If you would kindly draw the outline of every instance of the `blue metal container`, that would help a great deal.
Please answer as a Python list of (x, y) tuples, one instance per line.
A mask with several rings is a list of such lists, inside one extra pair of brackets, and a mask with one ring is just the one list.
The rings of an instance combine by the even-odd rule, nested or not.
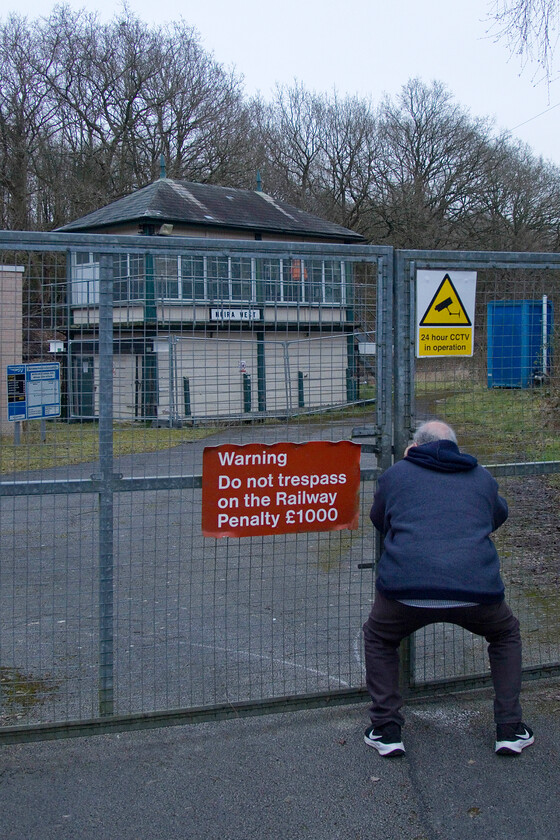
[(521, 300), (491, 301), (487, 306), (487, 324), (488, 338), (487, 343), (488, 387), (526, 388), (543, 381), (544, 377), (550, 373), (551, 359), (551, 340), (553, 328), (553, 306), (545, 296), (539, 300)]

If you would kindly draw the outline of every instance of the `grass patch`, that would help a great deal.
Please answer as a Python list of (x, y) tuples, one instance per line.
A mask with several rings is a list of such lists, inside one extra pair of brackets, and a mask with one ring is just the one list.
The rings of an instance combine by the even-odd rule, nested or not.
[(546, 395), (541, 389), (490, 389), (475, 383), (463, 388), (459, 383), (440, 383), (438, 391), (431, 387), (426, 391), (423, 385), (417, 387), (416, 394), (417, 403), (455, 428), (462, 446), (488, 463), (496, 463), (509, 460), (560, 460), (560, 442), (558, 432), (551, 426)]
[[(91, 462), (97, 461), (99, 456), (98, 423), (70, 424), (56, 421), (47, 423), (46, 440), (42, 443), (39, 422), (29, 421), (23, 425), (23, 430), (20, 444), (16, 446), (12, 438), (3, 435), (0, 441), (0, 473), (9, 473)], [(154, 428), (137, 424), (120, 424), (114, 427), (113, 448), (115, 457), (136, 453), (147, 453), (171, 448), (192, 441), (204, 438), (216, 432), (216, 428), (184, 428), (180, 429)]]
[(334, 571), (338, 571), (344, 558), (348, 555), (352, 547), (354, 537), (353, 536), (354, 532), (346, 531), (340, 531), (338, 532), (329, 532), (317, 535), (319, 536), (317, 551), (317, 566), (322, 572), (327, 573)]
[(530, 606), (530, 610), (531, 614), (539, 616), (538, 627), (534, 632), (534, 637), (542, 644), (557, 646), (560, 641), (560, 597), (556, 590), (552, 591), (543, 588), (529, 590), (524, 593)]
[[(0, 474), (37, 470), (97, 461), (99, 456), (98, 422), (76, 423), (67, 423), (60, 421), (49, 421), (46, 425), (46, 441), (41, 440), (40, 421), (26, 421), (22, 426), (21, 442), (16, 447), (13, 436), (5, 435), (0, 437)], [(113, 452), (115, 458), (126, 455), (148, 453), (172, 448), (182, 444), (206, 438), (224, 428), (214, 424), (207, 427), (186, 427), (182, 428), (156, 427), (139, 423), (118, 423), (113, 428)], [(370, 417), (375, 403), (370, 402), (332, 410), (305, 414), (294, 418), (295, 423), (322, 424), (342, 419)], [(267, 418), (264, 422), (268, 425), (284, 424), (286, 420)]]
[(24, 714), (34, 707), (44, 703), (56, 694), (59, 688), (59, 684), (55, 683), (49, 675), (45, 677), (37, 677), (31, 673), (25, 674), (16, 668), (0, 667), (0, 695), (4, 709), (11, 715)]

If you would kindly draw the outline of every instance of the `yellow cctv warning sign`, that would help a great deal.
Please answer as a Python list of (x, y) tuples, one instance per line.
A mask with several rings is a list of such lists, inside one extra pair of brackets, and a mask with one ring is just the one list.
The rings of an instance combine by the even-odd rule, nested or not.
[(417, 313), (420, 317), (417, 323), (417, 357), (456, 356), (473, 356), (474, 311), (476, 280), (476, 272), (445, 272), (442, 277), (442, 272), (431, 270), (419, 270), (417, 274)]
[(470, 319), (450, 277), (446, 273), (422, 318), (419, 323), (419, 327), (430, 326), (472, 326)]

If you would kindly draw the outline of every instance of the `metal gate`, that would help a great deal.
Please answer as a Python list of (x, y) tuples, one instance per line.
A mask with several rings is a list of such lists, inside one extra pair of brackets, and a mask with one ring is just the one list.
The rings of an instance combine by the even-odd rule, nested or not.
[[(560, 308), (560, 258), (556, 254), (423, 252), (404, 252), (396, 254), (395, 295), (395, 456), (400, 457), (416, 426), (424, 420), (436, 417), (449, 423), (457, 432), (459, 443), (492, 472), (509, 504), (510, 518), (494, 537), (500, 554), (508, 601), (521, 620), (525, 677), (533, 677), (557, 671), (560, 661), (560, 601), (558, 597), (560, 530), (558, 514), (560, 495), (560, 472), (558, 347)], [(418, 273), (431, 269), (436, 284), (457, 272), (476, 272), (476, 297), (474, 303), (474, 343), (472, 356), (443, 356), (417, 359), (415, 351), (423, 313), (416, 308)], [(452, 626), (440, 625), (416, 634), (404, 655), (410, 692), (431, 691), (480, 684), (490, 679), (484, 640)]]
[[(455, 426), (461, 440), (498, 476), (513, 513), (499, 540), (510, 597), (523, 620), (527, 667), (541, 673), (559, 664), (555, 555), (547, 546), (557, 539), (558, 453), (554, 435), (555, 369), (523, 388), (487, 388), (488, 306), (496, 302), (547, 299), (558, 314), (558, 262), (555, 255), (465, 254), (394, 252), (389, 248), (146, 237), (3, 233), (0, 237), (1, 346), (2, 384), (6, 364), (60, 363), (61, 418), (6, 422), (5, 405), (18, 395), (1, 390), (0, 491), (0, 741), (81, 734), (364, 699), (360, 627), (371, 604), (376, 545), (368, 514), (378, 474), (401, 454), (418, 419), (438, 415)], [(201, 533), (201, 470), (204, 445), (350, 439), (361, 443), (361, 510), (359, 530), (229, 539), (204, 538)], [(479, 271), (474, 357), (414, 362), (414, 289), (417, 268)], [(486, 678), (482, 651), (476, 642), (445, 627), (417, 638), (405, 661), (411, 690), (418, 693)], [(501, 424), (510, 412), (513, 428)]]
[[(391, 460), (391, 339), (392, 251), (383, 248), (129, 237), (90, 236), (6, 233), (0, 239), (5, 277), (23, 278), (21, 307), (2, 323), (2, 363), (59, 361), (61, 373), (62, 418), (3, 424), (1, 441), (0, 684), (0, 740), (46, 737), (166, 723), (355, 699), (363, 695), (360, 627), (372, 597), (372, 574), (359, 565), (373, 560), (374, 542), (366, 513), (381, 463)], [(349, 439), (361, 428), (362, 511), (359, 530), (217, 540), (201, 535), (201, 469), (205, 444)]]

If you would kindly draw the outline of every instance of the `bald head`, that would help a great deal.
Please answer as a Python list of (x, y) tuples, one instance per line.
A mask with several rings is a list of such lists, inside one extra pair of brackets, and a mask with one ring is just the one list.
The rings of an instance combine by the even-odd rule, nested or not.
[(441, 440), (449, 440), (456, 444), (457, 440), (455, 433), (451, 427), (441, 421), (433, 420), (422, 424), (416, 431), (413, 438), (415, 444), (420, 445)]

